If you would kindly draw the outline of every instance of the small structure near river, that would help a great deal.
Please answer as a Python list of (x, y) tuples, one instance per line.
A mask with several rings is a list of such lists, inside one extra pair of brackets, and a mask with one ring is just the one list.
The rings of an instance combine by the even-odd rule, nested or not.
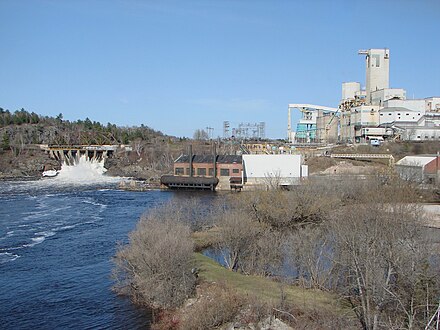
[(299, 184), (302, 178), (307, 177), (308, 173), (307, 166), (302, 164), (302, 155), (192, 155), (191, 153), (188, 155), (182, 155), (175, 160), (174, 165), (174, 171), (173, 175), (164, 175), (161, 179), (161, 183), (171, 189), (184, 189), (235, 190), (263, 188), (269, 189), (281, 186), (288, 186)]

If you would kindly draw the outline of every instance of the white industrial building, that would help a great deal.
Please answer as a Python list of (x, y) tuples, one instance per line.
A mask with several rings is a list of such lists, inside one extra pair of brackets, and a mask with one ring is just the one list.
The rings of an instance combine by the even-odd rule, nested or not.
[(375, 49), (361, 50), (357, 53), (361, 55), (366, 55), (366, 104), (372, 104), (372, 92), (390, 88), (389, 87), (389, 62), (390, 56), (389, 49)]
[[(413, 141), (440, 140), (440, 97), (433, 97), (422, 99), (407, 99), (407, 92), (401, 88), (389, 88), (389, 78), (390, 50), (385, 48), (377, 49), (360, 50), (358, 54), (365, 55), (366, 71), (366, 86), (363, 91), (359, 82), (343, 82), (342, 87), (342, 98), (338, 108), (323, 107), (304, 104), (288, 104), (288, 138), (290, 142), (301, 143), (310, 143), (314, 142), (331, 143), (335, 140), (343, 142), (358, 143), (367, 142), (371, 139), (396, 139)], [(298, 123), (296, 132), (291, 131), (291, 109), (297, 109), (302, 112), (302, 117)]]
[(406, 99), (406, 90), (399, 88), (389, 88), (389, 66), (390, 54), (388, 49), (371, 49), (358, 51), (362, 55), (366, 55), (366, 90), (362, 91), (358, 82), (347, 82), (342, 84), (342, 98), (339, 108), (341, 112), (340, 117), (340, 142), (366, 142), (372, 138), (380, 136), (384, 139), (389, 138), (414, 141), (433, 140), (440, 140), (440, 97), (434, 97), (423, 99)]
[(253, 189), (257, 187), (274, 188), (282, 186), (289, 186), (297, 184), (304, 178), (308, 177), (308, 166), (302, 164), (302, 155), (296, 155), (285, 154), (279, 155), (264, 155), (247, 154), (242, 155), (243, 167), (243, 181), (245, 189)]

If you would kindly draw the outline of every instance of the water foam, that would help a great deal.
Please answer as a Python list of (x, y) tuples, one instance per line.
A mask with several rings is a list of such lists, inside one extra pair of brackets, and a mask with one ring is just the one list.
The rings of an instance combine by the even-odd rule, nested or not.
[(74, 165), (70, 165), (72, 162), (64, 162), (61, 169), (58, 174), (55, 178), (45, 179), (55, 182), (63, 184), (63, 183), (72, 184), (93, 184), (118, 182), (121, 178), (105, 176), (105, 172), (108, 170), (104, 166), (104, 159), (87, 158), (84, 154), (80, 158), (75, 160)]
[(22, 246), (24, 247), (32, 247), (43, 242), (46, 238), (47, 237), (41, 236), (33, 238), (31, 238), (32, 242), (33, 243), (25, 244)]
[(6, 253), (0, 253), (0, 264), (13, 261), (20, 257), (19, 255), (10, 253), (8, 252), (4, 252)]

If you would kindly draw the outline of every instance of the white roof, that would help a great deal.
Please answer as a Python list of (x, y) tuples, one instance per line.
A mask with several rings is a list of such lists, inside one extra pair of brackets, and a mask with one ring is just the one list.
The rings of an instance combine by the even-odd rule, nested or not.
[(331, 112), (337, 112), (339, 108), (335, 108), (317, 105), (307, 104), (288, 104), (288, 107), (291, 108), (297, 108), (301, 110), (301, 111), (306, 110), (321, 110)]
[(436, 159), (436, 157), (434, 156), (407, 156), (397, 162), (396, 165), (413, 166), (419, 167), (423, 167), (429, 163), (430, 162)]

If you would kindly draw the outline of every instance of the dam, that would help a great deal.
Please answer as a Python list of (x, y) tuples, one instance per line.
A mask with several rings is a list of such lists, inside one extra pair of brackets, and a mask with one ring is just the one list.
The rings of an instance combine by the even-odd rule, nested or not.
[(100, 160), (107, 158), (112, 157), (118, 148), (122, 148), (126, 151), (130, 151), (131, 148), (129, 146), (117, 145), (40, 145), (40, 148), (49, 154), (50, 158), (66, 163), (70, 165), (74, 165), (75, 161), (83, 156), (87, 159), (91, 159)]

